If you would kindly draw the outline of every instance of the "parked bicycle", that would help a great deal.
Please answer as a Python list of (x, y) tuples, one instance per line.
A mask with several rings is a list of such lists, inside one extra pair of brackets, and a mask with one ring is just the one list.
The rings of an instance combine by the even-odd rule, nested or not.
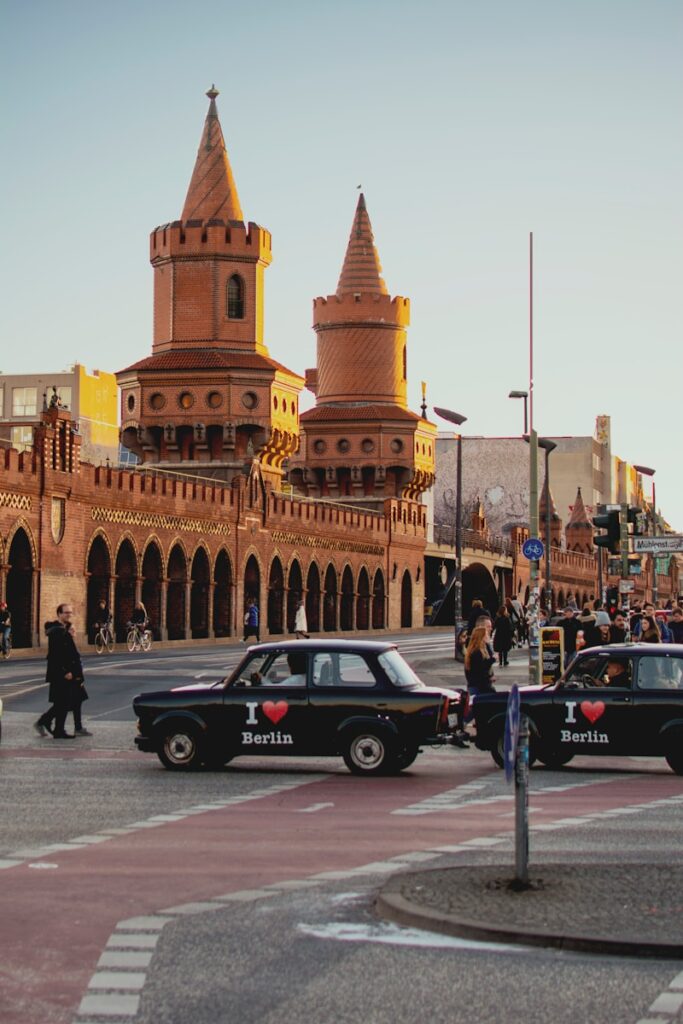
[(12, 648), (12, 637), (11, 630), (5, 634), (1, 645), (2, 651), (2, 656), (5, 660), (9, 658), (11, 654)]
[(109, 622), (98, 626), (94, 640), (95, 649), (97, 654), (101, 654), (105, 652), (112, 653), (114, 648), (114, 640)]
[(127, 646), (130, 653), (141, 650), (147, 652), (151, 649), (152, 643), (152, 634), (151, 630), (136, 623), (129, 623), (129, 627), (127, 635)]

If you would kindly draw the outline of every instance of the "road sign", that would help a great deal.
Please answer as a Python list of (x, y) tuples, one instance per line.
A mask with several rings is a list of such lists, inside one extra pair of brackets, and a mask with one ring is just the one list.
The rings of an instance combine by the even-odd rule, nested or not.
[(633, 549), (634, 553), (651, 553), (661, 555), (683, 551), (683, 535), (676, 535), (669, 534), (658, 536), (649, 536), (633, 537)]
[(546, 627), (540, 628), (541, 672), (541, 680), (543, 684), (556, 682), (560, 677), (564, 668), (564, 629), (560, 627)]
[(504, 746), (504, 765), (506, 782), (510, 783), (513, 778), (518, 745), (520, 718), (520, 702), (519, 689), (516, 683), (513, 682), (508, 698), (505, 723)]
[(619, 582), (619, 593), (623, 594), (627, 594), (635, 592), (635, 583), (633, 580), (621, 579)]
[(544, 556), (544, 546), (542, 542), (539, 538), (528, 538), (523, 544), (522, 549), (522, 553), (524, 557), (531, 561), (538, 561)]

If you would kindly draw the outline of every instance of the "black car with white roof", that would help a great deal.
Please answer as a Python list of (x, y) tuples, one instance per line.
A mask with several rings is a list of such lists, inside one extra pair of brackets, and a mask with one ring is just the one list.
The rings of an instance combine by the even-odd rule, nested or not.
[(299, 640), (251, 646), (232, 675), (211, 684), (195, 684), (134, 697), (133, 708), (138, 721), (137, 748), (156, 753), (166, 768), (178, 770), (221, 766), (239, 755), (299, 756), (342, 756), (351, 772), (362, 775), (395, 774), (413, 763), (421, 746), (447, 743), (456, 724), (461, 697), (457, 692), (424, 685), (391, 642), (335, 640)]
[[(582, 650), (555, 684), (520, 687), (520, 711), (528, 716), (530, 729), (530, 761), (539, 760), (550, 768), (565, 765), (576, 755), (662, 756), (676, 774), (683, 775), (683, 645), (632, 643), (594, 647)], [(502, 767), (507, 692), (496, 692), (475, 696), (473, 704), (477, 748), (491, 752), (495, 762)]]

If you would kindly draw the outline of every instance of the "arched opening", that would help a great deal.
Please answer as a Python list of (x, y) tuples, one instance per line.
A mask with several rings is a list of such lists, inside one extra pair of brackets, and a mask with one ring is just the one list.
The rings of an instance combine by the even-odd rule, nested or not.
[(412, 626), (412, 580), (409, 572), (406, 568), (403, 575), (401, 585), (401, 628), (409, 628)]
[(116, 581), (115, 588), (114, 627), (117, 641), (124, 642), (126, 638), (128, 624), (131, 619), (135, 601), (135, 589), (137, 570), (135, 551), (131, 542), (126, 539), (120, 546), (116, 557), (115, 570)]
[(241, 277), (234, 273), (229, 279), (227, 285), (227, 314), (229, 319), (244, 319), (244, 283)]
[(253, 600), (258, 608), (260, 608), (260, 571), (258, 562), (255, 556), (251, 555), (247, 561), (244, 577), (244, 612), (250, 600)]
[(306, 607), (307, 623), (310, 632), (320, 632), (320, 574), (316, 564), (312, 562), (307, 575), (307, 582), (305, 603)]
[[(493, 579), (487, 567), (480, 563), (472, 563), (463, 570), (462, 577), (462, 601), (463, 615), (465, 619), (469, 616), (473, 600), (477, 599), (481, 600), (484, 608), (495, 618), (499, 605), (498, 593)], [(451, 592), (450, 598), (451, 602), (450, 622), (454, 622), (454, 600)]]
[(282, 565), (279, 558), (275, 557), (272, 562), (269, 576), (268, 593), (267, 627), (270, 634), (280, 634), (284, 633), (283, 622), (284, 600), (284, 575)]
[(297, 605), (303, 596), (303, 588), (301, 567), (298, 561), (294, 560), (290, 568), (288, 576), (287, 609), (287, 632), (293, 632)]
[(204, 548), (200, 547), (196, 552), (192, 561), (191, 573), (190, 618), (190, 629), (192, 638), (207, 638), (209, 634), (209, 609), (210, 569), (208, 557)]
[(161, 613), (162, 609), (161, 590), (163, 571), (161, 554), (157, 543), (150, 543), (145, 550), (142, 565), (142, 601), (145, 607), (155, 640), (161, 638)]
[(230, 562), (226, 551), (222, 550), (216, 560), (214, 572), (214, 636), (223, 637), (231, 635), (232, 629), (232, 576)]
[(369, 627), (370, 611), (370, 598), (369, 577), (366, 569), (362, 568), (358, 577), (358, 592), (356, 610), (356, 628), (359, 630), (367, 630)]
[(107, 545), (103, 537), (98, 535), (93, 541), (88, 555), (87, 570), (87, 592), (86, 596), (87, 610), (87, 619), (86, 623), (88, 635), (92, 643), (94, 639), (93, 624), (98, 621), (99, 601), (104, 600), (109, 608), (110, 596), (111, 561)]
[(560, 589), (558, 595), (557, 602), (558, 600), (558, 607), (561, 611), (566, 606), (567, 602), (565, 599), (565, 595), (563, 589)]
[(372, 604), (372, 629), (383, 629), (385, 626), (385, 587), (384, 578), (382, 570), (378, 569), (375, 574), (373, 583)]
[(185, 620), (186, 598), (187, 567), (185, 555), (180, 545), (176, 544), (169, 555), (167, 575), (168, 579), (167, 594), (166, 622), (168, 639), (172, 640), (185, 639)]
[(346, 566), (342, 574), (341, 595), (340, 620), (340, 630), (349, 631), (353, 629), (354, 615), (354, 589), (353, 576), (350, 567)]
[(323, 630), (326, 632), (334, 632), (337, 628), (337, 574), (333, 565), (329, 565), (325, 575), (325, 580), (323, 606)]
[[(9, 567), (6, 586), (6, 602), (11, 615), (12, 643), (17, 648), (32, 647), (32, 631), (31, 627), (32, 615), (33, 569), (32, 549), (27, 534), (23, 528), (19, 528), (14, 534), (9, 550), (8, 563)], [(54, 618), (54, 609), (48, 609), (49, 616)]]

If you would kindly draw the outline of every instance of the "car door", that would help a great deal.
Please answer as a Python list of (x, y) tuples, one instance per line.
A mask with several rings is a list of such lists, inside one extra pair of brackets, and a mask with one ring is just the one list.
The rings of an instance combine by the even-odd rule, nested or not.
[[(553, 693), (553, 716), (548, 739), (561, 752), (592, 755), (632, 754), (637, 752), (638, 738), (633, 696), (634, 659), (628, 656), (606, 652), (587, 653), (576, 659)], [(624, 671), (616, 674), (610, 666), (618, 663)], [(617, 685), (608, 685), (610, 674), (617, 678)]]
[(634, 699), (639, 731), (639, 752), (645, 755), (660, 755), (666, 752), (666, 742), (661, 734), (669, 723), (683, 721), (683, 658), (672, 652), (667, 652), (666, 645), (661, 645), (661, 652), (642, 654), (637, 660)]
[(224, 692), (224, 722), (228, 743), (235, 756), (246, 754), (269, 755), (307, 753), (310, 747), (310, 721), (307, 683), (309, 658), (306, 652), (296, 651), (297, 663), (292, 662), (292, 648), (285, 650), (256, 651), (241, 667), (238, 673)]
[(388, 703), (386, 695), (380, 692), (380, 684), (376, 671), (362, 653), (331, 651), (316, 653), (313, 657), (310, 681), (310, 701), (311, 717), (315, 727), (314, 749), (319, 755), (336, 753), (338, 732), (344, 723), (356, 718), (376, 718), (378, 714), (388, 713)]

